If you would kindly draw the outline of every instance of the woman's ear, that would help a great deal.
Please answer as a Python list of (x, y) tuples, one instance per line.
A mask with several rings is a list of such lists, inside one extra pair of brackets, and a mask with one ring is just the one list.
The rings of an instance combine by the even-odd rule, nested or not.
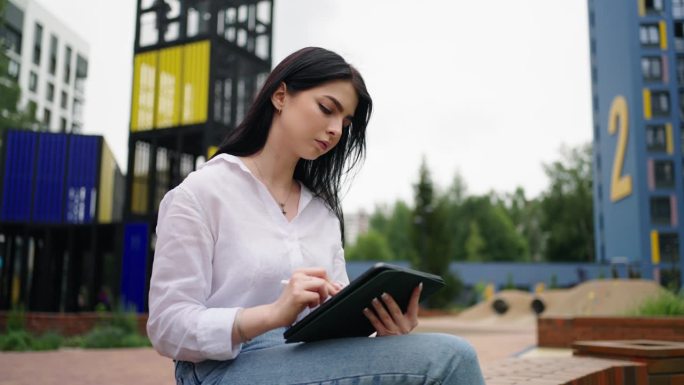
[(279, 114), (282, 110), (284, 105), (287, 92), (286, 85), (283, 81), (277, 89), (273, 94), (271, 98), (273, 106)]

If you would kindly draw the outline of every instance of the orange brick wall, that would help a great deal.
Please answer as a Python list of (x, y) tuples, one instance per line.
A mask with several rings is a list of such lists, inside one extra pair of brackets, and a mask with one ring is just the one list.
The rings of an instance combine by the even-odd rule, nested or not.
[[(28, 331), (37, 334), (41, 334), (48, 331), (55, 331), (65, 336), (69, 336), (88, 333), (98, 322), (111, 318), (111, 314), (85, 313), (37, 313), (31, 312), (25, 314), (25, 326)], [(138, 330), (142, 335), (146, 335), (146, 330), (147, 314), (138, 315)], [(0, 333), (5, 333), (8, 313), (0, 312)]]
[(684, 342), (684, 317), (590, 317), (562, 318), (540, 317), (537, 322), (538, 347), (551, 347), (570, 348), (574, 341), (583, 340), (609, 340), (646, 339)]

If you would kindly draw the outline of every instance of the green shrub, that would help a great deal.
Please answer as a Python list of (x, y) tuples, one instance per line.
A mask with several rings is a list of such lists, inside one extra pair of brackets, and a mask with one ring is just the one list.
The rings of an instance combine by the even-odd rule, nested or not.
[(443, 287), (423, 303), (429, 308), (434, 309), (446, 309), (453, 305), (454, 301), (458, 298), (463, 288), (463, 283), (459, 276), (448, 272), (446, 272), (441, 275), (445, 282), (445, 286)]
[(84, 348), (112, 348), (135, 347), (145, 347), (152, 346), (148, 338), (137, 333), (131, 333), (118, 326), (110, 326), (97, 326), (81, 338), (80, 342), (80, 346)]
[(38, 351), (51, 350), (55, 350), (59, 349), (62, 344), (63, 338), (60, 334), (50, 331), (38, 337), (33, 338), (32, 350)]
[(93, 329), (83, 337), (83, 342), (82, 347), (87, 348), (112, 348), (123, 347), (122, 343), (127, 334), (124, 330), (118, 327), (110, 326), (98, 326)]
[(661, 293), (647, 299), (636, 309), (630, 313), (630, 315), (639, 316), (684, 316), (684, 296), (674, 294), (668, 291), (664, 291)]
[(19, 306), (20, 307), (14, 307), (9, 311), (7, 321), (6, 327), (8, 333), (14, 331), (21, 331), (25, 330), (25, 313), (23, 307)]
[(0, 351), (25, 351), (32, 350), (33, 342), (33, 337), (27, 332), (23, 330), (13, 330), (4, 335), (0, 335)]
[(122, 343), (123, 347), (151, 347), (152, 345), (150, 341), (147, 337), (137, 334), (129, 334), (124, 337)]
[(62, 342), (62, 346), (64, 347), (77, 348), (83, 347), (84, 343), (84, 337), (81, 335), (74, 335), (76, 336), (65, 337), (63, 341)]
[(69, 337), (64, 337), (55, 332), (48, 332), (40, 336), (35, 336), (25, 330), (25, 314), (22, 308), (11, 309), (8, 317), (6, 334), (0, 334), (0, 351), (30, 351), (55, 350), (61, 347), (90, 348), (147, 347), (152, 346), (148, 338), (139, 334), (137, 313), (133, 310), (124, 311), (123, 308), (109, 314), (102, 310), (98, 311), (100, 319), (96, 327), (86, 334)]
[(112, 313), (112, 317), (109, 323), (110, 326), (117, 327), (124, 331), (125, 333), (130, 334), (138, 334), (138, 321), (137, 312), (128, 310), (130, 311), (124, 312), (119, 311)]

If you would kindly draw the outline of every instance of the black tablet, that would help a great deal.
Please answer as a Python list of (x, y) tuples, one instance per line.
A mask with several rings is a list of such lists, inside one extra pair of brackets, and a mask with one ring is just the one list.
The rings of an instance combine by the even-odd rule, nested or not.
[(371, 308), (371, 300), (378, 297), (384, 292), (390, 294), (405, 313), (413, 289), (422, 281), (423, 287), (421, 295), (421, 301), (434, 293), (444, 285), (443, 279), (439, 276), (411, 269), (384, 263), (377, 263), (352, 282), (338, 293), (285, 331), (284, 336), (287, 342), (307, 342), (335, 338), (370, 336), (376, 330), (362, 312), (365, 307)]

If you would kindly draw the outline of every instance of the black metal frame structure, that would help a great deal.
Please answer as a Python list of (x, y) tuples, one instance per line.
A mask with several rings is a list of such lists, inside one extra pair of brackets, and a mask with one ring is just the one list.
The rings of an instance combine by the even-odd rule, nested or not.
[[(271, 68), (273, 0), (137, 0), (134, 56), (200, 42), (209, 42), (209, 63), (206, 111), (206, 122), (160, 127), (153, 123), (151, 129), (133, 130), (133, 119), (131, 124), (124, 210), (124, 222), (148, 222), (151, 234), (156, 226), (158, 204), (165, 193), (176, 186), (194, 169), (195, 165), (208, 157), (212, 147), (217, 146), (225, 135), (239, 122)], [(154, 238), (151, 238), (147, 262), (147, 289), (151, 272)], [(152, 111), (157, 111), (160, 71), (156, 71), (155, 94)], [(134, 95), (131, 113), (137, 108)], [(140, 80), (134, 75), (133, 84)]]

